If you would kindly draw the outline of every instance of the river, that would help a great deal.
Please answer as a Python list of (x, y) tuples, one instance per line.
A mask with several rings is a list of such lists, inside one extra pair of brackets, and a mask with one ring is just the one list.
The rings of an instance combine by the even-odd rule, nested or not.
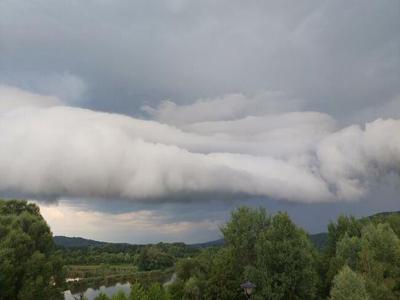
[[(89, 300), (92, 300), (102, 292), (111, 297), (117, 292), (121, 290), (127, 295), (129, 295), (131, 288), (131, 284), (128, 282), (124, 283), (118, 283), (108, 286), (103, 285), (98, 288), (87, 288), (84, 292), (80, 293), (72, 293), (69, 290), (64, 292), (64, 300), (79, 300), (82, 294), (84, 296)], [(176, 279), (176, 273), (174, 272), (170, 276), (159, 282), (166, 286), (172, 284)], [(81, 278), (69, 278), (66, 282), (79, 282)], [(153, 281), (156, 282), (158, 281)]]
[[(116, 284), (112, 286), (107, 287), (103, 286), (97, 289), (88, 288), (83, 294), (88, 300), (92, 300), (102, 292), (106, 294), (107, 296), (111, 296), (113, 295), (120, 290), (124, 291), (126, 295), (128, 295), (130, 291), (130, 282), (129, 284), (128, 282), (123, 284), (119, 283)], [(67, 290), (64, 294), (64, 299), (67, 300), (78, 300), (80, 299), (80, 295), (79, 293), (75, 294), (71, 294), (71, 292)]]

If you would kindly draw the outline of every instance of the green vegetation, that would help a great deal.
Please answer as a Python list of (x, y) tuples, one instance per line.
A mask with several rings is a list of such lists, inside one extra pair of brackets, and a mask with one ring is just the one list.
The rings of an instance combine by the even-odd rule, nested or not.
[[(262, 208), (257, 209), (242, 207), (232, 212), (231, 219), (221, 229), (224, 241), (213, 247), (191, 247), (182, 243), (146, 245), (113, 244), (91, 241), (89, 246), (59, 247), (60, 255), (56, 254), (49, 229), (40, 215), (37, 207), (22, 201), (0, 201), (0, 300), (27, 299), (59, 299), (65, 270), (70, 278), (81, 278), (76, 282), (68, 282), (68, 288), (75, 292), (103, 284), (111, 285), (117, 282), (133, 282), (130, 295), (120, 292), (110, 298), (123, 300), (138, 299), (152, 300), (205, 299), (243, 299), (243, 292), (240, 288), (241, 282), (250, 281), (257, 285), (251, 299), (294, 299), (320, 299), (391, 300), (400, 299), (400, 213), (382, 214), (358, 220), (350, 216), (342, 216), (328, 225), (328, 233), (320, 236), (313, 242), (306, 232), (294, 224), (286, 213), (269, 214)], [(102, 293), (95, 299), (104, 300), (111, 299)], [(64, 269), (61, 257), (68, 263)], [(173, 275), (174, 280), (162, 286)]]
[(153, 245), (137, 245), (96, 242), (99, 244), (93, 243), (89, 246), (77, 246), (69, 247), (57, 246), (61, 252), (64, 260), (67, 265), (97, 265), (101, 264), (114, 265), (125, 265), (129, 264), (137, 266), (140, 271), (156, 270), (169, 268), (173, 266), (177, 259), (192, 256), (198, 253), (198, 249), (189, 246), (183, 243), (160, 243)]
[(5, 300), (12, 299), (25, 300), (38, 299), (63, 299), (62, 293), (65, 281), (62, 261), (59, 256), (55, 254), (51, 231), (40, 214), (39, 209), (36, 205), (14, 200), (6, 201), (0, 200), (0, 299)]
[[(365, 218), (358, 221), (352, 217), (341, 216), (336, 223), (331, 223), (328, 228), (328, 246), (322, 258), (323, 264), (323, 272), (325, 283), (325, 292), (329, 291), (335, 276), (345, 265), (349, 266), (352, 270), (362, 277), (365, 281), (367, 292), (371, 299), (400, 299), (400, 241), (399, 237), (392, 228), (390, 224), (397, 224), (400, 218), (399, 214), (391, 214), (388, 223), (383, 219)], [(397, 226), (394, 230), (398, 231)]]
[(79, 281), (70, 281), (67, 285), (68, 289), (74, 293), (83, 291), (90, 287), (95, 288), (104, 285), (108, 286), (120, 282), (139, 282), (147, 287), (153, 283), (160, 283), (164, 282), (170, 278), (173, 272), (173, 268), (178, 259), (194, 256), (198, 254), (200, 250), (181, 243), (159, 243), (155, 245), (135, 245), (123, 244), (101, 243), (97, 244), (92, 241), (90, 247), (75, 247), (70, 248), (58, 247), (66, 264), (67, 278), (79, 278)]
[(327, 243), (328, 234), (324, 232), (323, 233), (311, 234), (309, 236), (310, 240), (315, 247), (320, 251), (324, 250), (325, 247)]
[(102, 264), (98, 265), (68, 265), (66, 269), (69, 278), (82, 278), (102, 276), (106, 276), (114, 274), (127, 274), (134, 273), (138, 271), (136, 266), (132, 265), (113, 265)]
[(161, 284), (167, 281), (171, 277), (173, 273), (173, 269), (169, 269), (164, 271), (156, 270), (151, 271), (130, 273), (122, 274), (120, 273), (94, 277), (89, 277), (83, 278), (78, 281), (68, 282), (68, 288), (73, 294), (82, 292), (89, 288), (97, 289), (101, 286), (112, 286), (116, 284), (116, 283), (127, 282), (137, 283), (145, 287), (148, 287), (155, 283)]
[(132, 286), (131, 293), (127, 296), (124, 292), (120, 291), (113, 295), (111, 298), (104, 294), (105, 293), (100, 293), (94, 300), (170, 300), (170, 298), (166, 291), (160, 284), (156, 283), (152, 284), (146, 289), (142, 286), (137, 283)]
[[(294, 225), (287, 214), (280, 213), (272, 217), (268, 215), (264, 209), (252, 209), (244, 207), (233, 212), (231, 219), (222, 229), (226, 246), (221, 249), (206, 250), (195, 259), (189, 259), (179, 262), (176, 267), (178, 280), (172, 284), (170, 288), (173, 299), (187, 298), (192, 299), (242, 299), (243, 292), (239, 287), (242, 282), (249, 280), (258, 286), (254, 299), (313, 299), (316, 293), (317, 279), (316, 265), (314, 257), (316, 254), (305, 232)], [(190, 297), (188, 290), (198, 292), (195, 298)]]
[[(114, 244), (112, 243), (102, 242), (83, 238), (79, 237), (72, 237), (58, 236), (54, 236), (53, 239), (54, 243), (58, 246), (62, 247), (63, 248), (81, 248), (93, 246), (106, 246), (109, 244)], [(129, 245), (130, 244), (123, 243), (117, 244), (121, 246)]]
[(67, 282), (67, 288), (73, 293), (79, 293), (85, 291), (88, 287), (97, 288), (103, 285), (108, 286), (113, 285), (119, 282), (137, 282), (146, 287), (150, 286), (153, 283), (162, 283), (168, 280), (172, 276), (174, 264), (180, 259), (197, 255), (200, 250), (182, 243), (160, 243), (153, 245), (134, 245), (123, 243), (112, 243), (100, 242), (78, 238), (57, 237), (55, 240), (58, 244), (58, 248), (66, 265), (66, 278), (79, 278), (79, 280)]
[(332, 287), (330, 300), (346, 300), (350, 299), (355, 300), (369, 300), (370, 298), (368, 294), (366, 289), (365, 282), (361, 275), (358, 274), (352, 271), (346, 264), (341, 271), (336, 275), (333, 281), (333, 287)]
[(399, 238), (400, 214), (383, 214), (358, 220), (352, 217), (342, 216), (328, 226), (328, 233), (321, 252), (314, 248), (305, 232), (293, 224), (287, 214), (279, 213), (271, 217), (262, 209), (252, 209), (244, 207), (234, 211), (230, 220), (222, 230), (226, 245), (219, 249), (206, 249), (193, 259), (183, 259), (176, 264), (177, 279), (168, 289), (171, 299), (243, 299), (243, 292), (238, 288), (240, 283), (249, 280), (257, 285), (252, 299), (400, 299), (400, 242)]

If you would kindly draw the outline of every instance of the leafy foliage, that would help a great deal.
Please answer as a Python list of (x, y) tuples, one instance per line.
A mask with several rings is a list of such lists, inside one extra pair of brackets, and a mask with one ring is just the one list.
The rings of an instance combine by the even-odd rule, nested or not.
[(333, 277), (346, 265), (365, 279), (365, 284), (367, 292), (371, 299), (400, 299), (400, 241), (398, 236), (392, 228), (390, 224), (396, 227), (400, 220), (400, 215), (391, 214), (387, 215), (390, 219), (390, 223), (385, 221), (385, 215), (380, 215), (379, 218), (364, 218), (360, 220), (355, 220), (354, 218), (341, 216), (336, 224), (331, 224), (329, 228), (329, 238), (330, 244), (325, 253), (323, 261), (329, 266), (322, 275), (326, 283), (325, 290), (334, 282)]
[(165, 269), (173, 266), (175, 261), (173, 256), (166, 253), (162, 251), (163, 250), (156, 246), (149, 246), (151, 247), (146, 247), (142, 249), (137, 257), (137, 265), (140, 270), (146, 271), (158, 269)]
[(283, 213), (279, 213), (273, 217), (270, 227), (263, 231), (260, 235), (256, 243), (256, 263), (254, 267), (248, 270), (248, 276), (259, 288), (257, 292), (261, 299), (269, 298), (274, 299), (313, 299), (316, 291), (317, 276), (312, 247), (305, 232), (294, 225), (287, 214)]
[(215, 248), (205, 249), (195, 258), (180, 260), (176, 266), (177, 280), (168, 289), (171, 299), (243, 299), (243, 293), (239, 287), (242, 282), (249, 280), (257, 284), (252, 299), (329, 299), (400, 299), (399, 253), (399, 238), (400, 214), (390, 214), (358, 220), (350, 216), (340, 216), (337, 221), (329, 224), (325, 247), (322, 253), (313, 247), (306, 232), (294, 225), (286, 213), (279, 213), (271, 217), (262, 209), (254, 209), (243, 207), (234, 211), (230, 220), (222, 229), (225, 243), (223, 248)]
[[(70, 264), (67, 269), (71, 276), (95, 280), (105, 278), (130, 278), (131, 274), (136, 276), (129, 295), (119, 292), (111, 297), (101, 293), (95, 300), (160, 300), (245, 299), (239, 284), (249, 280), (257, 285), (251, 299), (290, 299), (320, 299), (391, 300), (400, 299), (400, 214), (382, 214), (358, 220), (350, 216), (342, 216), (328, 225), (328, 234), (319, 236), (317, 242), (312, 243), (308, 234), (294, 224), (286, 213), (269, 214), (262, 208), (241, 207), (233, 211), (230, 220), (221, 229), (224, 241), (217, 247), (191, 247), (182, 243), (145, 245), (114, 244), (91, 241), (84, 247), (58, 247), (63, 257)], [(51, 233), (37, 206), (23, 201), (0, 201), (0, 300), (17, 299), (62, 299), (61, 292), (64, 286), (63, 258), (56, 254)], [(175, 275), (169, 284), (164, 286), (160, 284), (175, 270)], [(166, 276), (156, 277), (154, 271)], [(78, 240), (78, 244), (87, 242)], [(80, 279), (79, 284), (86, 282)]]
[[(123, 265), (130, 264), (138, 266), (139, 269), (144, 271), (149, 270), (164, 269), (173, 266), (177, 259), (195, 255), (199, 252), (199, 249), (190, 246), (183, 243), (160, 243), (153, 245), (137, 245), (99, 242), (88, 240), (75, 242), (68, 239), (64, 245), (69, 245), (69, 243), (74, 243), (72, 247), (68, 246), (59, 246), (58, 248), (61, 252), (67, 265), (97, 265), (101, 264), (116, 265)], [(90, 242), (90, 246), (76, 246)]]
[(52, 235), (48, 226), (40, 214), (39, 209), (35, 204), (29, 204), (25, 201), (12, 200), (8, 201), (0, 200), (0, 299), (62, 299), (62, 289), (64, 285), (64, 278), (63, 263), (60, 257), (55, 254)]
[(244, 295), (240, 287), (241, 283), (250, 280), (258, 286), (253, 299), (312, 299), (316, 291), (316, 266), (314, 258), (314, 251), (306, 233), (294, 225), (287, 214), (280, 213), (271, 218), (264, 209), (254, 209), (242, 207), (233, 211), (231, 219), (221, 230), (224, 236), (225, 247), (218, 249), (207, 249), (194, 259), (180, 261), (177, 265), (177, 281), (169, 287), (173, 299), (242, 299)]
[(130, 300), (138, 300), (145, 299), (147, 295), (146, 296), (146, 292), (144, 289), (140, 284), (136, 283), (132, 285), (130, 294), (129, 299)]
[(93, 300), (151, 300), (167, 300), (169, 299), (167, 294), (163, 287), (157, 283), (151, 285), (146, 291), (141, 285), (136, 283), (132, 287), (131, 291), (128, 296), (121, 290), (116, 293), (110, 298), (105, 293), (101, 293)]
[(335, 277), (333, 283), (333, 287), (331, 291), (331, 295), (330, 300), (346, 300), (350, 299), (355, 300), (369, 300), (370, 298), (366, 290), (365, 282), (363, 278), (359, 275), (351, 270), (346, 264), (339, 273)]

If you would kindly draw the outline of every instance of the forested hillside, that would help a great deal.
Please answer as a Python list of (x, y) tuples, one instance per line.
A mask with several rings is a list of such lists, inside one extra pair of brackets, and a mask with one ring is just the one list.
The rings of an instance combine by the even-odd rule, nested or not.
[[(55, 245), (66, 248), (74, 248), (94, 246), (105, 246), (110, 245), (118, 247), (141, 246), (124, 243), (113, 243), (97, 241), (89, 239), (78, 237), (54, 236), (53, 238)], [(400, 228), (400, 224), (394, 223), (399, 219), (400, 211), (396, 211), (392, 212), (382, 212), (369, 216), (358, 219), (360, 220), (358, 221), (365, 222), (371, 221), (375, 223), (384, 222), (390, 222), (395, 229)], [(322, 233), (309, 234), (309, 238), (316, 248), (322, 250), (326, 246), (328, 238), (328, 232), (320, 232)], [(219, 246), (224, 246), (224, 239), (219, 239), (211, 241), (200, 243), (193, 244), (187, 245), (196, 248), (205, 248)]]
[(97, 241), (94, 240), (78, 237), (74, 237), (58, 236), (54, 236), (53, 239), (54, 243), (58, 246), (66, 248), (73, 248), (77, 247), (77, 248), (81, 247), (100, 246), (104, 246), (110, 243), (105, 242)]

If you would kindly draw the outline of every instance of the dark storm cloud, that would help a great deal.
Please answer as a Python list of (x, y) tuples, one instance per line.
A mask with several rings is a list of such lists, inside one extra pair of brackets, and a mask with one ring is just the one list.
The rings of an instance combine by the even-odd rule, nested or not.
[(85, 88), (85, 106), (103, 110), (139, 114), (138, 108), (145, 104), (157, 104), (160, 100), (171, 99), (179, 103), (191, 102), (197, 98), (212, 97), (229, 93), (265, 90), (280, 90), (306, 100), (310, 109), (328, 112), (347, 120), (359, 109), (391, 101), (399, 91), (399, 4), (397, 0), (369, 1), (233, 1), (55, 1), (7, 1), (0, 3), (1, 69), (1, 80), (7, 83), (45, 92), (57, 93), (54, 82), (46, 91), (46, 81), (55, 76), (75, 76), (75, 83), (57, 84), (60, 90)]

